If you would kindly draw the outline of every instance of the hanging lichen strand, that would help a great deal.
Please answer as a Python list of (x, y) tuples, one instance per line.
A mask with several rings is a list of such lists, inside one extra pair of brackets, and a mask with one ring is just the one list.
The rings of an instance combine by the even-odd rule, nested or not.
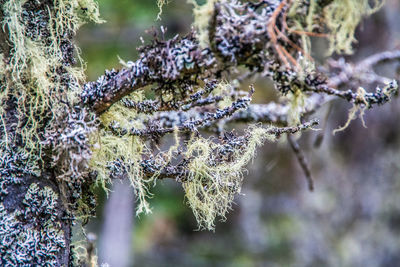
[[(82, 181), (87, 169), (87, 161), (91, 154), (87, 140), (89, 133), (94, 130), (94, 116), (80, 107), (79, 96), (84, 78), (83, 69), (76, 66), (75, 49), (72, 39), (81, 25), (88, 19), (100, 22), (96, 5), (93, 1), (69, 0), (51, 2), (17, 1), (5, 1), (2, 6), (4, 15), (3, 26), (9, 34), (10, 49), (7, 56), (9, 63), (2, 68), (0, 75), (4, 81), (0, 99), (2, 103), (0, 112), (4, 128), (6, 129), (5, 112), (6, 107), (17, 106), (16, 125), (2, 136), (1, 145), (2, 150), (13, 150), (12, 145), (16, 146), (14, 153), (19, 153), (25, 159), (25, 168), (32, 174), (39, 175), (43, 165), (43, 151), (44, 147), (53, 149), (50, 156), (53, 167), (57, 166), (58, 178), (73, 183)], [(17, 145), (10, 140), (19, 140)]]
[[(145, 179), (141, 165), (142, 156), (151, 152), (145, 147), (145, 141), (139, 137), (131, 135), (127, 132), (123, 134), (115, 135), (111, 129), (117, 127), (141, 129), (144, 127), (142, 122), (143, 116), (140, 116), (135, 110), (127, 108), (121, 103), (117, 103), (100, 116), (100, 121), (105, 127), (101, 129), (92, 136), (93, 150), (93, 154), (90, 162), (90, 166), (92, 170), (97, 172), (97, 181), (103, 188), (114, 179), (121, 179), (127, 176), (131, 183), (138, 201), (137, 210), (137, 214), (150, 212), (150, 207), (145, 199), (150, 196), (147, 186), (151, 179)], [(143, 99), (143, 95), (135, 93), (125, 99), (139, 101)]]
[(222, 220), (225, 220), (225, 215), (230, 209), (235, 196), (240, 193), (241, 189), (244, 168), (249, 161), (254, 157), (257, 147), (263, 144), (265, 139), (272, 141), (276, 140), (276, 135), (269, 133), (266, 129), (259, 127), (250, 127), (244, 136), (237, 138), (228, 135), (220, 142), (216, 142), (202, 138), (195, 138), (189, 141), (185, 155), (186, 159), (190, 162), (188, 165), (188, 174), (182, 184), (185, 191), (185, 196), (189, 205), (192, 209), (200, 229), (204, 229), (213, 230), (215, 225), (215, 219), (218, 215)]
[[(293, 19), (289, 30), (302, 36), (303, 49), (310, 54), (310, 45), (309, 36), (315, 36), (326, 37), (329, 42), (328, 56), (335, 52), (339, 54), (353, 54), (352, 45), (356, 42), (355, 35), (355, 31), (362, 19), (378, 11), (384, 5), (384, 0), (338, 0), (324, 1), (329, 4), (322, 8), (317, 0), (306, 1), (302, 0), (297, 0), (293, 1), (287, 0), (287, 2), (293, 2), (287, 15)], [(324, 25), (329, 31), (325, 34), (321, 34), (324, 30)], [(308, 2), (308, 8), (305, 8), (305, 2)]]

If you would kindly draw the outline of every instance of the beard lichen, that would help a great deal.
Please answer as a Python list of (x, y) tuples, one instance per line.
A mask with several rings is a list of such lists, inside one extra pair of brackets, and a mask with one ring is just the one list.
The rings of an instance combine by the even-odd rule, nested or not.
[(333, 134), (343, 131), (348, 128), (351, 122), (357, 118), (357, 113), (359, 113), (358, 117), (359, 117), (361, 121), (363, 126), (366, 128), (366, 124), (364, 120), (364, 115), (365, 111), (368, 107), (368, 103), (365, 98), (365, 96), (366, 92), (364, 88), (360, 87), (359, 87), (357, 91), (358, 96), (358, 100), (362, 103), (360, 104), (353, 103), (353, 105), (348, 114), (348, 118), (344, 125), (334, 130), (333, 129)]
[[(125, 99), (111, 106), (109, 110), (100, 116), (101, 129), (92, 135), (93, 153), (89, 165), (97, 174), (98, 182), (104, 187), (114, 179), (128, 177), (134, 189), (138, 202), (137, 214), (151, 212), (147, 199), (152, 196), (148, 188), (161, 176), (174, 178), (182, 184), (187, 202), (194, 214), (200, 229), (214, 230), (216, 217), (220, 217), (224, 221), (227, 212), (231, 209), (234, 198), (240, 191), (246, 164), (254, 157), (256, 150), (266, 139), (273, 141), (277, 138), (265, 128), (258, 126), (252, 126), (241, 136), (236, 136), (232, 133), (226, 135), (219, 140), (203, 138), (198, 132), (181, 140), (178, 127), (172, 132), (174, 141), (167, 150), (154, 151), (147, 147), (143, 136), (132, 134), (146, 129), (146, 120), (143, 116), (152, 117), (148, 114), (144, 114), (127, 107), (123, 103), (127, 100), (134, 102), (143, 102), (143, 93), (133, 93)], [(217, 93), (226, 94), (230, 91), (226, 82), (222, 82), (216, 87)], [(178, 165), (182, 169), (175, 169)], [(174, 167), (174, 163), (179, 163)]]
[(257, 147), (263, 144), (266, 139), (275, 140), (275, 136), (269, 134), (265, 128), (253, 126), (249, 128), (243, 138), (239, 138), (233, 142), (221, 143), (200, 137), (196, 137), (191, 140), (187, 146), (185, 157), (190, 160), (188, 167), (188, 175), (182, 182), (182, 184), (188, 204), (192, 210), (199, 225), (199, 229), (213, 230), (215, 226), (215, 221), (218, 216), (225, 221), (227, 212), (231, 209), (235, 195), (240, 193), (243, 176), (244, 167), (255, 155)]
[(161, 16), (163, 11), (163, 6), (169, 2), (166, 0), (157, 0), (157, 6), (159, 9), (159, 11), (157, 15), (157, 20), (161, 20)]
[(353, 54), (352, 43), (356, 41), (355, 36), (355, 29), (363, 18), (372, 14), (379, 10), (385, 2), (381, 0), (375, 0), (371, 1), (367, 0), (336, 0), (324, 9), (324, 16), (328, 27), (330, 31), (329, 43), (330, 43), (329, 53), (337, 52), (338, 53)]
[[(97, 183), (104, 188), (106, 188), (106, 184), (110, 183), (112, 178), (117, 178), (122, 179), (126, 174), (130, 181), (138, 201), (137, 214), (152, 212), (146, 199), (151, 196), (148, 190), (148, 184), (152, 179), (144, 179), (144, 175), (140, 165), (143, 155), (147, 149), (144, 142), (141, 137), (131, 135), (127, 133), (117, 136), (111, 131), (110, 126), (115, 125), (128, 129), (133, 126), (138, 129), (143, 127), (141, 118), (137, 113), (126, 107), (121, 102), (114, 105), (106, 112), (100, 116), (100, 122), (104, 127), (92, 135), (93, 153), (89, 165), (91, 169), (97, 172)], [(139, 93), (127, 97), (136, 101), (142, 99), (142, 95)]]
[[(321, 10), (321, 7), (317, 4), (318, 0), (312, 0), (307, 4), (302, 0), (292, 2), (288, 15), (292, 20), (291, 31), (300, 33), (302, 41), (303, 50), (310, 54), (311, 47), (310, 36), (324, 36), (317, 34), (322, 30), (321, 25), (326, 25), (328, 32), (327, 37), (329, 44), (328, 56), (335, 52), (339, 54), (353, 54), (352, 44), (356, 41), (354, 34), (357, 27), (363, 18), (376, 12), (384, 5), (384, 0), (334, 0), (328, 5)], [(319, 32), (314, 35), (315, 31)], [(299, 8), (301, 6), (304, 8)]]
[(288, 121), (289, 125), (295, 125), (300, 124), (301, 120), (301, 117), (304, 111), (305, 107), (306, 100), (306, 96), (300, 89), (296, 88), (286, 96), (289, 100), (290, 104), (288, 115)]

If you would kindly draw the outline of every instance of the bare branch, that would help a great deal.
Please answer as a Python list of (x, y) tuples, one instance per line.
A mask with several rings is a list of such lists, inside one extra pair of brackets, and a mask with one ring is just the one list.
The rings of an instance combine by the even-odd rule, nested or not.
[(374, 82), (386, 84), (392, 81), (390, 79), (382, 76), (375, 73), (373, 69), (374, 66), (380, 63), (391, 61), (400, 61), (400, 50), (396, 50), (392, 51), (386, 51), (377, 53), (370, 56), (355, 64), (348, 63), (342, 58), (335, 60), (328, 60), (329, 67), (331, 68), (340, 70), (338, 74), (330, 78), (328, 83), (330, 87), (334, 87), (337, 88), (343, 85), (346, 85), (353, 80), (355, 80), (358, 82), (372, 83)]
[(304, 173), (305, 177), (307, 181), (309, 190), (312, 191), (314, 190), (314, 184), (308, 162), (305, 156), (296, 140), (290, 135), (288, 133), (287, 138), (288, 142), (290, 146), (295, 154), (298, 161)]

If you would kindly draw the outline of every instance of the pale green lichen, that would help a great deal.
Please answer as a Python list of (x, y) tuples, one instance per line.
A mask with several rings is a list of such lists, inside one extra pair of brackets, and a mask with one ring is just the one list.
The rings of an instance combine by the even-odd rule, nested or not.
[[(107, 126), (92, 136), (93, 150), (93, 154), (89, 164), (90, 168), (97, 172), (97, 181), (104, 188), (106, 188), (106, 184), (111, 182), (110, 176), (115, 172), (119, 175), (127, 175), (133, 187), (139, 203), (137, 207), (137, 215), (143, 212), (147, 213), (152, 212), (146, 199), (151, 195), (147, 188), (147, 184), (151, 179), (143, 180), (143, 172), (140, 166), (142, 156), (146, 150), (144, 142), (140, 137), (127, 134), (122, 136), (116, 136), (106, 127), (112, 124), (117, 124), (122, 127), (127, 129), (134, 127), (139, 129), (143, 126), (141, 120), (135, 112), (125, 107), (120, 103), (116, 103), (108, 111), (102, 114), (100, 118), (102, 125)], [(137, 101), (143, 98), (142, 94), (134, 94), (129, 97)], [(122, 166), (116, 167), (116, 163)]]
[[(138, 136), (133, 136), (128, 133), (117, 136), (108, 127), (112, 125), (127, 129), (144, 129), (142, 115), (126, 107), (121, 103), (116, 103), (108, 111), (101, 115), (100, 120), (104, 128), (92, 136), (93, 154), (89, 165), (91, 169), (97, 172), (98, 182), (104, 186), (112, 181), (111, 178), (118, 178), (127, 175), (133, 186), (138, 202), (137, 214), (150, 212), (150, 208), (146, 199), (151, 196), (149, 185), (156, 181), (162, 169), (170, 164), (179, 155), (180, 159), (188, 162), (186, 174), (178, 179), (182, 184), (188, 204), (192, 210), (200, 228), (210, 230), (214, 229), (216, 217), (223, 219), (231, 207), (235, 195), (240, 193), (244, 170), (246, 165), (255, 155), (257, 146), (261, 145), (266, 139), (275, 140), (275, 136), (269, 133), (265, 128), (253, 126), (248, 129), (238, 144), (228, 149), (229, 158), (220, 155), (227, 145), (218, 141), (204, 138), (199, 135), (192, 136), (183, 146), (179, 137), (179, 132), (177, 127), (173, 134), (175, 142), (166, 151), (162, 151), (152, 156), (158, 169), (149, 177), (145, 175), (141, 166), (142, 158), (153, 154), (146, 146), (143, 139)], [(220, 93), (229, 92), (227, 83), (222, 82), (216, 90)], [(143, 101), (143, 94), (135, 93), (127, 97), (134, 101)]]
[(194, 6), (193, 9), (194, 20), (193, 25), (195, 28), (197, 32), (197, 36), (199, 41), (200, 46), (204, 48), (210, 45), (209, 36), (209, 31), (208, 31), (210, 20), (214, 12), (214, 6), (217, 1), (218, 0), (208, 0), (203, 4), (198, 4), (196, 0), (187, 0), (188, 2)]
[(167, 4), (168, 4), (168, 0), (157, 0), (157, 5), (159, 9), (159, 11), (157, 15), (157, 20), (161, 20), (161, 16), (163, 11), (163, 6)]
[[(84, 74), (82, 66), (74, 67), (73, 46), (70, 39), (86, 20), (99, 22), (97, 4), (92, 0), (58, 0), (50, 1), (48, 6), (37, 1), (17, 0), (2, 1), (2, 10), (1, 27), (9, 33), (7, 43), (11, 49), (0, 54), (0, 117), (1, 129), (0, 148), (2, 173), (0, 198), (5, 201), (0, 206), (0, 243), (1, 263), (7, 266), (60, 266), (61, 253), (65, 253), (67, 237), (62, 228), (61, 217), (68, 214), (62, 214), (64, 206), (57, 206), (62, 199), (72, 197), (62, 190), (67, 187), (64, 183), (60, 183), (62, 198), (49, 187), (33, 183), (29, 187), (23, 199), (16, 199), (17, 209), (10, 212), (5, 205), (7, 198), (16, 198), (12, 194), (16, 186), (21, 191), (29, 176), (35, 179), (46, 179), (41, 174), (44, 142), (53, 140), (60, 137), (60, 133), (74, 123), (63, 121), (73, 112), (68, 109), (80, 101), (78, 97)], [(53, 157), (58, 149), (65, 151), (69, 144), (65, 141), (65, 146), (59, 148), (53, 147)], [(65, 175), (58, 173), (58, 179), (67, 179)], [(17, 111), (6, 112), (7, 107)], [(18, 124), (16, 128), (14, 124), (16, 118)], [(83, 118), (79, 123), (85, 123)], [(6, 129), (13, 129), (9, 133)], [(74, 180), (68, 176), (69, 181)]]
[(259, 127), (250, 127), (247, 132), (249, 136), (246, 145), (234, 149), (231, 158), (218, 162), (215, 161), (215, 151), (221, 150), (223, 145), (211, 140), (200, 137), (193, 138), (188, 145), (184, 157), (192, 159), (188, 167), (189, 171), (188, 177), (182, 183), (187, 201), (192, 210), (197, 221), (200, 229), (204, 229), (213, 230), (215, 226), (215, 221), (218, 216), (224, 221), (227, 212), (231, 209), (232, 204), (235, 195), (240, 193), (243, 176), (244, 167), (254, 156), (256, 152), (256, 148), (262, 144), (266, 139), (275, 140), (275, 136), (268, 134), (266, 129)]
[(334, 0), (332, 4), (328, 5), (324, 10), (324, 15), (326, 23), (330, 31), (329, 43), (330, 43), (329, 53), (333, 53), (333, 52), (349, 54), (353, 53), (352, 45), (356, 40), (354, 35), (356, 28), (363, 18), (372, 14), (379, 10), (385, 2), (381, 0), (375, 0), (371, 1), (367, 0)]
[(361, 87), (359, 87), (357, 91), (358, 97), (358, 101), (359, 99), (362, 104), (353, 104), (353, 106), (349, 111), (348, 118), (345, 124), (342, 126), (338, 128), (333, 131), (333, 134), (343, 131), (350, 125), (351, 121), (355, 120), (357, 117), (357, 113), (359, 113), (358, 117), (359, 117), (362, 122), (363, 125), (366, 129), (366, 125), (364, 119), (364, 115), (365, 111), (368, 107), (368, 103), (365, 98), (366, 90)]
[[(317, 14), (316, 4), (316, 0), (310, 0), (309, 3), (308, 11), (305, 15), (300, 8), (300, 6), (305, 4), (300, 1), (293, 1), (289, 9), (288, 13), (288, 17), (292, 19), (293, 24), (289, 31), (310, 32), (314, 31), (314, 16), (320, 16), (320, 14)], [(311, 54), (311, 42), (310, 37), (305, 34), (300, 34), (301, 41), (302, 53), (309, 55)]]
[(224, 80), (223, 80), (219, 82), (214, 90), (213, 89), (212, 95), (216, 96), (220, 96), (223, 97), (222, 101), (218, 102), (218, 104), (217, 104), (219, 109), (223, 109), (232, 105), (233, 101), (232, 100), (231, 93), (234, 91), (231, 84)]
[(289, 125), (296, 125), (300, 124), (301, 120), (301, 114), (303, 113), (306, 101), (306, 95), (299, 89), (293, 88), (294, 92), (287, 95), (287, 99), (288, 98), (290, 102), (290, 106), (288, 114), (288, 121)]
[[(288, 15), (292, 20), (293, 24), (291, 30), (300, 32), (302, 43), (302, 49), (310, 55), (311, 47), (310, 37), (305, 32), (313, 33), (316, 27), (321, 27), (321, 23), (325, 24), (328, 30), (328, 37), (329, 46), (328, 55), (335, 52), (339, 54), (349, 54), (353, 53), (352, 45), (356, 40), (354, 35), (357, 27), (363, 18), (372, 14), (379, 10), (384, 4), (384, 0), (334, 0), (322, 10), (318, 7), (317, 0), (312, 0), (307, 3), (303, 1), (293, 1), (289, 10)], [(305, 14), (299, 7), (307, 4), (307, 11)]]
[[(366, 96), (368, 94), (364, 88), (359, 87), (357, 91), (357, 95), (352, 107), (349, 111), (348, 118), (344, 125), (334, 130), (332, 134), (345, 130), (349, 126), (351, 122), (357, 118), (357, 113), (364, 127), (366, 128), (366, 124), (364, 120), (364, 114), (366, 109), (370, 108), (371, 104), (367, 101)], [(398, 88), (398, 84), (395, 80), (394, 82), (387, 85), (382, 89), (379, 89), (377, 93), (382, 94), (384, 95), (379, 97), (386, 99), (386, 101), (390, 100), (393, 95), (397, 92)], [(381, 102), (377, 101), (378, 105)]]

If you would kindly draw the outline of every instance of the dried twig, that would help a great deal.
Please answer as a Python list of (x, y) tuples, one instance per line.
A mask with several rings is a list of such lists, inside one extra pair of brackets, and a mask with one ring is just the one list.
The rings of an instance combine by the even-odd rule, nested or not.
[(308, 162), (305, 156), (296, 140), (289, 134), (287, 136), (288, 144), (289, 142), (290, 146), (295, 154), (298, 161), (304, 173), (305, 177), (307, 181), (309, 190), (312, 191), (314, 190), (314, 184)]

